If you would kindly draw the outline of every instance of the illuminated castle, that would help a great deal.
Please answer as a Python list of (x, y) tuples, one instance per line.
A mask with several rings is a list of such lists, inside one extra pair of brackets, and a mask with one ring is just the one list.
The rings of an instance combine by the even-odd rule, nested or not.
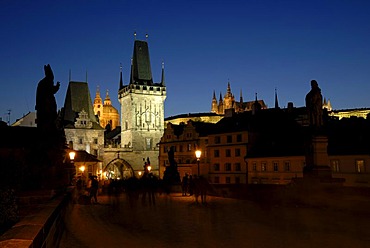
[(263, 100), (258, 100), (256, 94), (256, 100), (254, 101), (249, 101), (245, 102), (243, 101), (242, 92), (240, 92), (240, 101), (235, 101), (235, 98), (231, 91), (230, 83), (228, 82), (227, 90), (226, 93), (222, 99), (222, 94), (220, 93), (219, 101), (217, 103), (216, 95), (213, 91), (213, 95), (211, 111), (213, 113), (224, 115), (226, 110), (233, 109), (236, 113), (240, 113), (246, 111), (252, 111), (254, 107), (257, 107), (263, 109), (267, 109), (267, 106)]

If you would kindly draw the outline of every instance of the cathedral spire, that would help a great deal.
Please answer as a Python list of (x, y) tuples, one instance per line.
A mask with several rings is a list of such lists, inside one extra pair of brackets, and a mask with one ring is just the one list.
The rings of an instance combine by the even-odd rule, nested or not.
[(253, 115), (257, 113), (257, 112), (261, 110), (261, 105), (258, 100), (257, 95), (257, 93), (255, 93), (255, 102), (253, 104), (252, 109), (252, 113)]
[(243, 101), (242, 90), (240, 90), (240, 104), (243, 104)]
[(226, 95), (227, 97), (231, 97), (232, 96), (231, 91), (230, 82), (228, 81), (227, 91)]
[(122, 64), (120, 64), (120, 76), (119, 89), (122, 89), (123, 87), (123, 83), (122, 68)]
[(214, 89), (213, 94), (212, 103), (211, 112), (219, 114), (218, 113), (218, 106), (216, 96), (215, 91)]
[(279, 109), (278, 98), (277, 94), (277, 90), (275, 87), (275, 109)]
[(161, 85), (164, 86), (165, 86), (165, 80), (164, 65), (164, 61), (162, 61), (162, 70), (161, 81)]

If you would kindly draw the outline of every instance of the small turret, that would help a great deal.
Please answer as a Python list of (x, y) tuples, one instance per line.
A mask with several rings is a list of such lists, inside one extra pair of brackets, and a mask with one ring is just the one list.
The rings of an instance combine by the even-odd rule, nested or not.
[(123, 87), (123, 83), (122, 68), (122, 64), (120, 64), (120, 76), (119, 89), (122, 89)]
[(162, 60), (162, 69), (161, 82), (161, 86), (165, 86), (165, 78), (164, 67), (164, 63)]
[(106, 96), (104, 101), (104, 105), (111, 105), (111, 100), (109, 95), (109, 91), (107, 89), (106, 94)]

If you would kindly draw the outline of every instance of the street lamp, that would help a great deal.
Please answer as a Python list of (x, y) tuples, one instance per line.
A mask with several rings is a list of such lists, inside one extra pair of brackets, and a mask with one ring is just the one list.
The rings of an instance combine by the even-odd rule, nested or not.
[(199, 166), (201, 154), (202, 153), (201, 150), (196, 150), (195, 153), (197, 159), (198, 169), (198, 177), (200, 174), (200, 167)]
[(74, 163), (74, 159), (76, 154), (74, 151), (70, 151), (72, 152), (69, 152), (69, 157), (72, 164)]

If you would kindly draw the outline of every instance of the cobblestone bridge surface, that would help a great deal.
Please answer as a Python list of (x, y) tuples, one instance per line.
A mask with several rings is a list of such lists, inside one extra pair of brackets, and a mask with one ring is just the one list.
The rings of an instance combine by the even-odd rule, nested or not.
[(74, 204), (66, 222), (66, 226), (59, 248), (70, 247), (172, 247), (178, 248), (185, 247), (245, 247), (249, 248), (258, 247), (336, 247), (370, 247), (370, 210), (355, 211), (347, 206), (335, 208), (300, 206), (259, 204), (251, 201), (212, 197), (207, 197), (207, 204), (196, 204), (193, 197), (176, 194), (156, 196), (156, 205), (142, 204), (141, 199), (130, 204), (125, 195), (118, 197), (98, 196), (99, 204), (87, 205)]

